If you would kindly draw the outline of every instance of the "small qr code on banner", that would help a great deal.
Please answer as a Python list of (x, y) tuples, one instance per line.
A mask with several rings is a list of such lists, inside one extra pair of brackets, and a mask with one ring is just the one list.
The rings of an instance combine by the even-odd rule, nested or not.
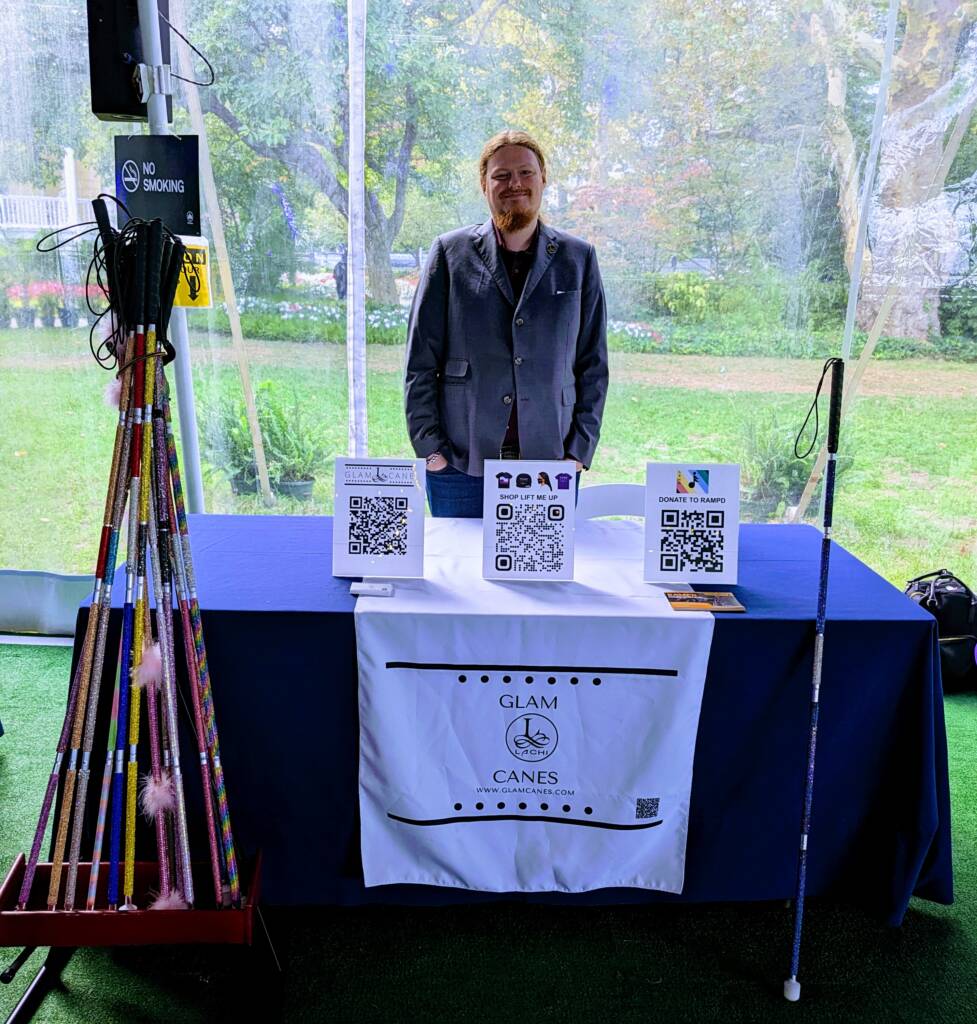
[(495, 569), (500, 572), (528, 573), (533, 572), (558, 572), (563, 569), (566, 559), (566, 525), (564, 508), (558, 504), (521, 503), (517, 504), (501, 503), (496, 506), (495, 541)]
[(661, 550), (660, 569), (664, 571), (677, 572), (689, 570), (711, 573), (723, 572), (724, 566), (724, 540), (725, 512), (720, 510), (699, 511), (674, 509), (661, 511)]
[(381, 556), (386, 555), (407, 556), (408, 502), (407, 497), (373, 497), (352, 495), (349, 499), (349, 519), (348, 548), (349, 554)]
[(637, 798), (636, 803), (635, 817), (640, 820), (653, 819), (659, 817), (660, 798)]

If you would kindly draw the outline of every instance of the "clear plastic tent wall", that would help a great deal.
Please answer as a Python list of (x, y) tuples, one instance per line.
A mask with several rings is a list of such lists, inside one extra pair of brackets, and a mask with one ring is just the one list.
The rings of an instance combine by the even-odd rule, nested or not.
[[(407, 315), (423, 260), (437, 234), (487, 218), (477, 176), (480, 147), (500, 127), (522, 127), (537, 136), (548, 157), (543, 218), (596, 244), (608, 300), (611, 388), (598, 455), (584, 483), (642, 479), (647, 460), (731, 461), (742, 465), (744, 517), (757, 521), (818, 520), (817, 454), (796, 460), (793, 447), (826, 358), (840, 353), (885, 43), (887, 2), (577, 2), (372, 0), (366, 10), (366, 400), (371, 455), (408, 455), (401, 383)], [(207, 136), (217, 200), (204, 189), (204, 233), (211, 241), (215, 307), (188, 315), (207, 511), (302, 514), (332, 511), (332, 457), (347, 450), (348, 135), (347, 2), (170, 0), (171, 17), (216, 69), (211, 89), (178, 83), (175, 131)], [(835, 522), (839, 540), (895, 584), (943, 565), (977, 585), (977, 302), (974, 290), (974, 176), (977, 171), (975, 12), (968, 4), (922, 0), (900, 4), (875, 173), (869, 177), (865, 252), (854, 323)], [(107, 376), (90, 355), (80, 300), (90, 243), (41, 257), (31, 249), (51, 217), (68, 217), (67, 199), (113, 190), (112, 136), (144, 128), (98, 122), (89, 112), (84, 4), (58, 1), (27, 7), (1, 0), (3, 93), (0, 102), (0, 568), (87, 574), (94, 559), (114, 421), (100, 399)], [(254, 391), (274, 504), (261, 494), (244, 398), (243, 361)], [(195, 56), (183, 76), (206, 81), (206, 68)], [(219, 215), (227, 255), (216, 252), (214, 219)], [(222, 259), (229, 270), (234, 300), (216, 270)]]

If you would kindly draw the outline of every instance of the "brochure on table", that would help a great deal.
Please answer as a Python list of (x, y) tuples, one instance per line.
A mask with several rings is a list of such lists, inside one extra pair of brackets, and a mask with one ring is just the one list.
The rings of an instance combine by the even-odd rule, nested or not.
[(333, 547), (333, 576), (413, 578), (424, 577), (425, 462), (421, 459), (358, 459), (339, 457), (335, 465), (335, 501)]
[(486, 460), (484, 466), (483, 513), (483, 578), (491, 580), (569, 580), (573, 578), (574, 520), (576, 494), (574, 464), (567, 461)]
[(646, 468), (644, 581), (653, 583), (698, 582), (733, 584), (737, 583), (739, 520), (739, 466), (734, 464), (680, 463), (649, 463)]

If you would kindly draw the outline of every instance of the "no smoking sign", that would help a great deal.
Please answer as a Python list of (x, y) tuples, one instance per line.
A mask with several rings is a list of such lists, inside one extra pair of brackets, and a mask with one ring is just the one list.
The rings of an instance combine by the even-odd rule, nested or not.
[[(198, 136), (116, 136), (115, 141), (116, 195), (132, 217), (148, 220), (159, 217), (173, 233), (183, 235), (198, 235), (200, 227)], [(122, 210), (121, 221), (127, 220)]]

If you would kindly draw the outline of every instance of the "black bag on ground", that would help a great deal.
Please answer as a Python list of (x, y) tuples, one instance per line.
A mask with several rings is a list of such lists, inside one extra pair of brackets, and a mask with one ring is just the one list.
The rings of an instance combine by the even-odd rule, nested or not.
[(977, 687), (977, 598), (967, 585), (944, 568), (918, 577), (908, 582), (905, 593), (937, 619), (944, 692), (956, 692)]

